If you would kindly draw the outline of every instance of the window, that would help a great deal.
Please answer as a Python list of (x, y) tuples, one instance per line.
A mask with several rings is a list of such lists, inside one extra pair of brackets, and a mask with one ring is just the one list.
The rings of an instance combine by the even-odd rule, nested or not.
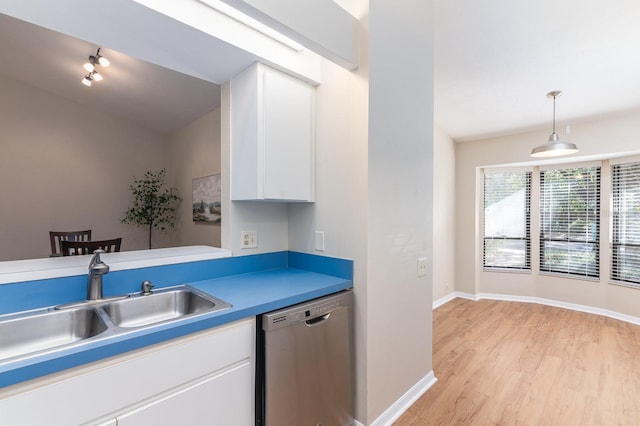
[(599, 249), (600, 167), (584, 167), (548, 170), (540, 172), (541, 200), (540, 270), (549, 272), (588, 277), (599, 277)]
[(488, 268), (502, 268), (530, 270), (530, 198), (531, 172), (523, 171), (486, 171), (484, 175), (484, 228), (483, 267)]
[(612, 260), (611, 279), (615, 281), (640, 284), (640, 163), (615, 164), (612, 168), (612, 208)]

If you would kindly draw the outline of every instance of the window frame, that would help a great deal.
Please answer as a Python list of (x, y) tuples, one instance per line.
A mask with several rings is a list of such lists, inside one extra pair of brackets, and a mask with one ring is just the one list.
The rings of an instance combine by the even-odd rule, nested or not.
[[(530, 168), (524, 169), (506, 169), (487, 169), (483, 170), (482, 177), (483, 181), (482, 192), (483, 221), (482, 226), (482, 267), (484, 271), (491, 272), (531, 272), (531, 203), (532, 171)], [(487, 220), (486, 216), (487, 202), (486, 191), (487, 174), (496, 174), (499, 173), (520, 173), (524, 175), (526, 180), (525, 187), (525, 200), (524, 219), (525, 233), (524, 237), (509, 237), (511, 236), (498, 237), (492, 236), (487, 238), (486, 231)], [(524, 241), (524, 265), (520, 266), (506, 266), (502, 265), (498, 266), (490, 265), (486, 265), (487, 257), (487, 241), (494, 241), (492, 240), (510, 241)]]
[[(622, 177), (618, 176), (616, 171), (621, 169), (621, 167), (628, 166), (636, 167), (640, 170), (640, 159), (628, 160), (617, 162), (610, 164), (611, 170), (611, 214), (610, 269), (610, 279), (612, 283), (636, 288), (640, 288), (640, 276), (635, 280), (621, 277), (620, 266), (620, 257), (619, 253), (621, 248), (631, 247), (640, 250), (640, 243), (622, 243), (620, 236), (622, 228), (620, 224), (623, 213), (619, 205), (620, 197), (618, 196), (620, 189)], [(623, 176), (625, 181), (630, 178)], [(624, 214), (626, 219), (626, 210)], [(628, 229), (624, 226), (624, 230)], [(640, 190), (640, 185), (637, 186)], [(640, 207), (640, 202), (637, 206)]]
[[(540, 201), (539, 212), (540, 216), (539, 227), (539, 251), (538, 266), (540, 274), (545, 274), (570, 278), (576, 278), (586, 280), (599, 280), (601, 269), (600, 243), (601, 239), (601, 217), (602, 165), (598, 164), (564, 164), (541, 168), (539, 172), (539, 190)], [(567, 212), (567, 231), (564, 238), (549, 238), (550, 231), (544, 227), (549, 220), (545, 215), (546, 211), (545, 186), (545, 173), (552, 171), (569, 171), (581, 169), (595, 169), (597, 179), (595, 183), (595, 194), (584, 200), (595, 202), (595, 211), (594, 215), (588, 215), (588, 207), (584, 214), (595, 219), (595, 231), (590, 232), (596, 238), (592, 240), (572, 237), (569, 223), (571, 216)], [(568, 255), (581, 254), (581, 250), (571, 250), (571, 245), (584, 245), (593, 247), (589, 252), (594, 254), (595, 258), (592, 264), (594, 268), (592, 274), (587, 266), (591, 265), (585, 263), (584, 273), (575, 268), (571, 268), (575, 263), (570, 262), (562, 263), (563, 267), (555, 267), (545, 261), (546, 249), (546, 243), (566, 244)]]

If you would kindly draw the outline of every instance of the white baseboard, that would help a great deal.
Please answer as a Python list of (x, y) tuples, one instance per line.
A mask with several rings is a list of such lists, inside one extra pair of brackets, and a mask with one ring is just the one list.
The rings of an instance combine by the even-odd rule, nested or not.
[(443, 305), (456, 298), (462, 298), (474, 300), (478, 300), (469, 296), (473, 296), (467, 293), (457, 292), (459, 291), (455, 291), (443, 297), (434, 301), (433, 300), (432, 306), (433, 310)]
[(522, 296), (487, 293), (483, 293), (473, 294), (455, 291), (448, 295), (433, 302), (433, 310), (457, 297), (475, 301), (483, 299), (510, 301), (529, 303), (534, 303), (593, 314), (600, 315), (637, 325), (640, 325), (640, 318), (605, 309), (542, 298), (529, 296)]
[[(431, 371), (386, 410), (374, 421), (369, 426), (390, 426), (396, 420), (421, 396), (437, 381), (433, 371)], [(355, 426), (365, 426), (356, 421)]]

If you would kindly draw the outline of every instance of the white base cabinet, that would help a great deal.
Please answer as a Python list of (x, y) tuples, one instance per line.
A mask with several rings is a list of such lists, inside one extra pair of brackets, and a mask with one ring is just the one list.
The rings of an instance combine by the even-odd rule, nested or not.
[(0, 424), (23, 425), (98, 425), (108, 426), (185, 425), (254, 425), (254, 383), (255, 319), (249, 319), (226, 325), (118, 356), (23, 384), (0, 390)]
[(253, 403), (253, 393), (247, 391), (245, 384), (252, 381), (253, 369), (251, 363), (245, 362), (229, 370), (193, 384), (185, 388), (154, 400), (131, 411), (117, 416), (117, 426), (193, 425), (249, 425), (254, 422), (253, 411), (250, 407)]
[(292, 202), (308, 202), (314, 200), (314, 87), (303, 81), (259, 63), (255, 63), (230, 81), (231, 99), (231, 200), (258, 200)]

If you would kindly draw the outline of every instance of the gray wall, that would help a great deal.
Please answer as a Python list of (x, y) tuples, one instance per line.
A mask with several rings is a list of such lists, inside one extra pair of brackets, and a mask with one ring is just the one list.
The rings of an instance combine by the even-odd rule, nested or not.
[(217, 224), (197, 222), (192, 221), (192, 179), (220, 173), (220, 109), (216, 109), (178, 131), (169, 136), (167, 150), (167, 175), (173, 186), (177, 188), (183, 199), (178, 211), (176, 232), (170, 234), (170, 241), (172, 246), (196, 245), (206, 245), (220, 247), (221, 241), (221, 226)]
[(120, 223), (131, 197), (129, 188), (133, 175), (141, 175), (146, 169), (158, 169), (164, 165), (165, 141), (162, 136), (132, 124), (12, 80), (0, 77), (0, 159), (2, 207), (0, 211), (0, 260), (46, 257), (50, 254), (48, 231), (92, 229), (94, 239), (123, 237), (123, 250), (146, 248), (146, 234), (138, 228)]

